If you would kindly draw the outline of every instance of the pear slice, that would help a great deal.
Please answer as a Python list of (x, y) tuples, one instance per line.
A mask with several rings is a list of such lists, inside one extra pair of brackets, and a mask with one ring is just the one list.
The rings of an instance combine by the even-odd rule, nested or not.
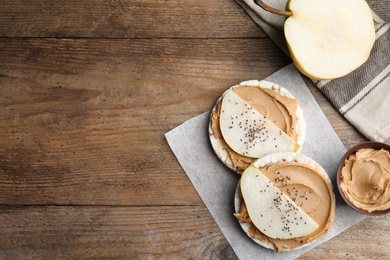
[(254, 0), (257, 4), (267, 11), (280, 15), (286, 16), (287, 18), (284, 24), (284, 31), (287, 44), (292, 59), (297, 68), (304, 74), (313, 79), (331, 79), (343, 76), (353, 71), (365, 62), (369, 56), (375, 40), (375, 31), (373, 19), (371, 11), (365, 0), (289, 0), (287, 4), (286, 11), (278, 10), (270, 7), (260, 0)]
[(225, 142), (236, 152), (244, 156), (255, 158), (259, 158), (267, 154), (284, 151), (297, 151), (301, 146), (293, 140), (293, 139), (277, 127), (277, 126), (239, 96), (235, 92), (231, 90), (224, 95), (222, 100), (220, 118), (220, 129)]
[(316, 222), (285, 194), (257, 168), (251, 164), (243, 173), (240, 182), (240, 189), (248, 211), (252, 223), (262, 232), (269, 237), (277, 239), (289, 239), (308, 235), (315, 231), (319, 226)]

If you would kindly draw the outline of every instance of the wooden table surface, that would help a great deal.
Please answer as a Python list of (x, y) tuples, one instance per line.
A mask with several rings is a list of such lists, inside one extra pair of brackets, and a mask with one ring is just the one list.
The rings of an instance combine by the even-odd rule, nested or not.
[[(167, 144), (164, 134), (189, 119), (211, 109), (218, 97), (229, 87), (243, 80), (264, 78), (292, 62), (264, 33), (233, 0), (198, 1), (182, 0), (39, 0), (31, 1), (0, 1), (0, 259), (41, 259), (92, 258), (151, 259), (238, 259), (234, 253)], [(390, 216), (370, 217), (302, 256), (301, 259), (324, 258), (390, 259)], [(340, 115), (308, 79), (304, 78), (310, 90), (346, 148), (366, 139)], [(376, 3), (382, 17), (388, 19), (390, 0)]]

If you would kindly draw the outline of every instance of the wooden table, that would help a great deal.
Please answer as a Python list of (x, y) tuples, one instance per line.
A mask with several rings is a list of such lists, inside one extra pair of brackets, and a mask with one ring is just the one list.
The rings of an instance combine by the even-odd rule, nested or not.
[[(221, 94), (230, 86), (247, 79), (262, 79), (285, 66), (292, 63), (233, 0), (198, 1), (180, 0), (122, 0), (76, 0), (72, 1), (50, 0), (22, 1), (0, 1), (0, 259), (105, 258), (138, 259), (231, 259), (237, 258), (167, 144), (164, 134), (189, 119), (210, 109)], [(383, 259), (390, 257), (390, 216), (369, 218), (304, 255), (300, 259), (310, 259), (321, 256), (326, 258)], [(306, 77), (306, 83), (346, 148), (365, 140), (332, 106)], [(382, 6), (382, 17), (387, 18), (390, 0), (372, 4)]]

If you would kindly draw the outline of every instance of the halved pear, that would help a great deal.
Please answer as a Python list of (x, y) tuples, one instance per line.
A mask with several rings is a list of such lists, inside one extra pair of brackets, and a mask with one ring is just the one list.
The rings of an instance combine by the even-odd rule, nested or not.
[(231, 149), (240, 154), (248, 157), (259, 158), (267, 154), (283, 151), (297, 151), (301, 146), (293, 140), (293, 139), (281, 130), (272, 122), (264, 116), (252, 106), (234, 92), (235, 91), (229, 90), (224, 96), (222, 100), (220, 118), (220, 130), (225, 141)]
[(262, 232), (269, 237), (277, 239), (289, 239), (308, 235), (315, 231), (319, 226), (316, 222), (293, 201), (286, 195), (257, 168), (251, 164), (243, 173), (240, 182), (240, 188), (250, 218), (253, 224)]
[(291, 57), (297, 68), (304, 74), (313, 79), (331, 79), (340, 77), (350, 73), (361, 65), (368, 59), (375, 40), (375, 29), (371, 11), (365, 0), (289, 0), (287, 4), (286, 11), (276, 10), (266, 5), (260, 0), (255, 0), (256, 3), (268, 11), (288, 17), (285, 22), (284, 27), (285, 36)]

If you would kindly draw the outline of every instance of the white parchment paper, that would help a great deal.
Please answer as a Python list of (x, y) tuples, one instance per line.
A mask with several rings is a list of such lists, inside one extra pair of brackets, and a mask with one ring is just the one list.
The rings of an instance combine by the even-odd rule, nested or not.
[(336, 181), (336, 171), (339, 162), (346, 150), (320, 108), (293, 64), (292, 64), (271, 75), (266, 80), (276, 83), (288, 89), (298, 99), (303, 110), (307, 128), (306, 139), (301, 152), (316, 161), (326, 170), (332, 181), (336, 197), (336, 213), (334, 225), (330, 231), (324, 236), (303, 249), (284, 252), (277, 254), (273, 251), (262, 247), (251, 240), (243, 231), (239, 225), (237, 219), (233, 216), (234, 208), (233, 202), (235, 189), (239, 180), (239, 175), (227, 168), (216, 156), (211, 146), (208, 133), (208, 123), (210, 111), (204, 113), (185, 122), (176, 128), (165, 134), (167, 140), (176, 157), (224, 235), (239, 258), (244, 260), (249, 259), (294, 259), (320, 244), (335, 236), (365, 218), (365, 216), (352, 210), (342, 200), (337, 190)]

